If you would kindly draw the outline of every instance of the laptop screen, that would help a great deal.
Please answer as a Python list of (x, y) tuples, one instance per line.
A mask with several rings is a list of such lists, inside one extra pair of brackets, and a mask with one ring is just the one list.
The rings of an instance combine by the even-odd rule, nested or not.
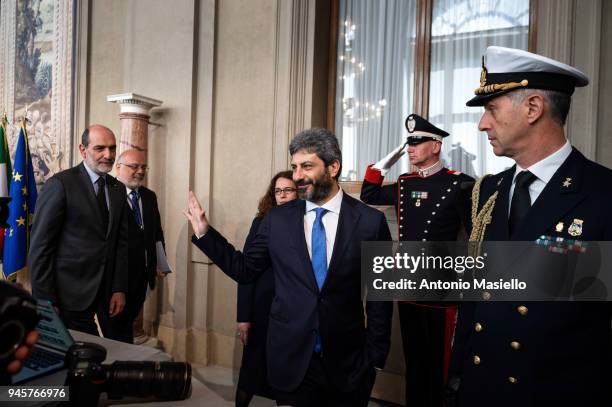
[(71, 336), (49, 301), (38, 300), (37, 305), (37, 309), (40, 319), (36, 327), (36, 329), (39, 334), (39, 338), (30, 355), (24, 362), (24, 366), (16, 375), (12, 376), (12, 383), (17, 384), (25, 382), (41, 376), (44, 376), (60, 369), (64, 366), (64, 358), (69, 348), (74, 342)]

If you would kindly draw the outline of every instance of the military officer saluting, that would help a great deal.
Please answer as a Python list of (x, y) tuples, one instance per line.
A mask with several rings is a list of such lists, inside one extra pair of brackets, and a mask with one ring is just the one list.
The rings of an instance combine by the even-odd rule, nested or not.
[[(380, 161), (367, 169), (361, 192), (361, 201), (374, 205), (395, 205), (399, 227), (399, 241), (455, 241), (464, 228), (465, 222), (469, 222), (470, 204), (470, 189), (474, 179), (466, 175), (443, 167), (440, 156), (443, 139), (449, 135), (418, 115), (410, 114), (405, 123), (409, 134), (406, 142), (401, 145)], [(430, 304), (400, 302), (398, 306), (406, 367), (406, 404), (410, 406), (442, 406), (444, 384), (450, 353), (450, 346), (455, 320), (456, 306), (442, 303)], [(385, 173), (406, 153), (406, 143), (410, 163), (417, 168), (416, 172), (401, 175), (396, 183), (382, 186)]]
[[(581, 71), (557, 61), (521, 50), (489, 46), (484, 56), (481, 84), (467, 106), (484, 106), (485, 110), (479, 124), (479, 130), (486, 131), (495, 155), (511, 157), (517, 165), (501, 173), (483, 178), (473, 187), (473, 225), (470, 240), (512, 241), (563, 240), (603, 241), (612, 240), (612, 171), (587, 159), (565, 139), (564, 126), (575, 87), (586, 86), (589, 80)], [(563, 302), (534, 302), (528, 303), (496, 302), (490, 296), (488, 301), (461, 304), (454, 341), (449, 385), (456, 393), (456, 406), (612, 406), (610, 388), (612, 366), (611, 303)]]

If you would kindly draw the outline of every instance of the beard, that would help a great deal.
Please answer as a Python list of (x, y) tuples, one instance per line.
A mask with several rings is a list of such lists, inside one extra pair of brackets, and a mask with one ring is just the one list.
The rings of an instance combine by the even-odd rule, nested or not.
[[(325, 201), (328, 197), (334, 185), (334, 181), (330, 175), (326, 167), (324, 173), (320, 177), (312, 179), (306, 178), (295, 183), (298, 189), (298, 196), (302, 199), (317, 203)], [(310, 189), (300, 187), (311, 185)]]

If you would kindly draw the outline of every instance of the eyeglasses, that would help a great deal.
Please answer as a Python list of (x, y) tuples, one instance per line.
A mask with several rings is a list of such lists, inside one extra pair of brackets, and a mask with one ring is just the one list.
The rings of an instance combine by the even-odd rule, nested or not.
[(274, 194), (276, 195), (280, 195), (284, 193), (284, 194), (288, 195), (288, 194), (296, 192), (298, 190), (295, 188), (288, 187), (283, 189), (277, 188), (274, 189)]
[(149, 167), (146, 165), (133, 164), (129, 164), (121, 163), (121, 165), (124, 165), (128, 167), (134, 171), (138, 171), (139, 169), (144, 171), (148, 171)]

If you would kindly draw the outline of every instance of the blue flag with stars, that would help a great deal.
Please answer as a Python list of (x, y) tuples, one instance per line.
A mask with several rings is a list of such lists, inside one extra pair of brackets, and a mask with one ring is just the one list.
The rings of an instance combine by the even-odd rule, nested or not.
[(5, 236), (3, 254), (3, 278), (10, 280), (15, 280), (18, 273), (26, 268), (27, 255), (29, 244), (29, 237), (37, 196), (36, 186), (25, 126), (25, 122), (22, 122), (18, 140), (9, 190), (11, 199), (9, 206), (8, 227), (5, 231)]

